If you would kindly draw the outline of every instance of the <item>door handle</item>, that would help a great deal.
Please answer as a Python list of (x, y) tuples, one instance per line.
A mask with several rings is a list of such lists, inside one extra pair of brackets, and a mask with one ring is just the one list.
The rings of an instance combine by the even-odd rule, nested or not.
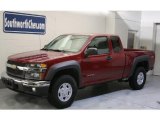
[(105, 59), (108, 60), (112, 60), (112, 58), (113, 57), (109, 56)]

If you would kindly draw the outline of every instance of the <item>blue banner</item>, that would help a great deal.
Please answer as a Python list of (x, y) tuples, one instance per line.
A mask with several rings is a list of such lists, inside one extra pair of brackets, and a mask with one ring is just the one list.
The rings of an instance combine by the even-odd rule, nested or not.
[(46, 18), (45, 16), (30, 14), (21, 13), (13, 12), (4, 12), (3, 17), (3, 31), (7, 33), (17, 33), (34, 34), (45, 34), (46, 32)]

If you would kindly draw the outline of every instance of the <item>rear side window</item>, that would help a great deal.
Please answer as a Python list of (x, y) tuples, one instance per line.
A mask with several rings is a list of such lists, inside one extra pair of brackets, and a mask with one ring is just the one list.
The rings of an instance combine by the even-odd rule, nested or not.
[(88, 48), (97, 48), (98, 52), (98, 54), (105, 54), (109, 53), (108, 40), (108, 38), (106, 37), (97, 37), (93, 39), (89, 45)]
[(111, 39), (111, 41), (114, 52), (118, 52), (122, 50), (122, 47), (120, 42), (119, 37), (115, 36), (113, 36), (109, 39)]

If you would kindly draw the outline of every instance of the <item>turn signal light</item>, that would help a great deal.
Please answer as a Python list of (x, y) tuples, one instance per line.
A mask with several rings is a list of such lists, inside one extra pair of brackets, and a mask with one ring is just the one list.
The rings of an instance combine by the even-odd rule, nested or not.
[(42, 69), (43, 68), (46, 68), (48, 66), (45, 64), (41, 64)]

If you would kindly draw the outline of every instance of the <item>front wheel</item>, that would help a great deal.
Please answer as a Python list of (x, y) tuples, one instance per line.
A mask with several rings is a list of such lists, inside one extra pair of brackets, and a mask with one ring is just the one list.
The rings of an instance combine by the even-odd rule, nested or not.
[(129, 79), (129, 83), (130, 87), (134, 90), (139, 90), (143, 88), (145, 84), (146, 78), (146, 72), (144, 68), (142, 67), (138, 67), (131, 78)]
[(68, 75), (63, 75), (59, 77), (51, 84), (51, 88), (49, 92), (48, 100), (51, 104), (57, 108), (65, 108), (70, 106), (73, 102), (77, 92), (77, 86), (75, 80), (72, 76)]

